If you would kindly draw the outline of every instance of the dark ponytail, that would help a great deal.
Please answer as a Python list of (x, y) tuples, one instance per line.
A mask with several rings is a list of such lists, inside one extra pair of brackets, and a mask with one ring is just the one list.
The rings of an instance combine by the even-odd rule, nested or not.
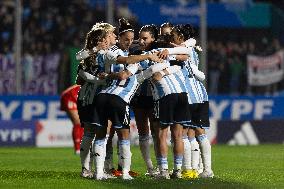
[(130, 31), (130, 32), (134, 32), (133, 26), (124, 18), (120, 18), (122, 19), (119, 19), (119, 36), (120, 36), (124, 33)]
[(185, 41), (189, 39), (189, 38), (193, 38), (195, 34), (195, 32), (193, 28), (190, 24), (187, 24), (183, 25), (177, 25), (173, 27), (173, 30), (177, 32), (178, 35), (183, 36), (184, 40)]

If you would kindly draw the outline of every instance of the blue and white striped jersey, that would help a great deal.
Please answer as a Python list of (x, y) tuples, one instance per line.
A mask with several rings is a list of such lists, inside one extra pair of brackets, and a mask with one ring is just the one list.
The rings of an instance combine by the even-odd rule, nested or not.
[[(140, 85), (141, 86), (137, 89), (136, 94), (143, 96), (152, 96), (152, 90), (149, 79), (147, 79)], [(148, 68), (152, 65), (152, 62), (148, 60), (144, 60), (144, 61), (139, 62), (140, 66), (139, 70), (144, 70)], [(144, 52), (144, 54), (151, 53), (149, 52)]]
[[(202, 98), (202, 102), (207, 101), (208, 101), (208, 95), (206, 90), (202, 82), (198, 80), (195, 78), (194, 78), (196, 81), (199, 88), (199, 90), (201, 94)], [(194, 48), (192, 48), (192, 51), (190, 55), (191, 59), (190, 61), (198, 67), (199, 63), (198, 53), (196, 52)]]
[(206, 89), (201, 81), (198, 81), (200, 85), (202, 91), (203, 97), (203, 102), (208, 101), (209, 101), (208, 96)]
[(141, 66), (138, 64), (132, 64), (128, 66), (124, 64), (116, 64), (114, 63), (116, 60), (118, 56), (128, 56), (129, 51), (123, 51), (120, 49), (115, 45), (109, 50), (114, 54), (108, 53), (109, 55), (106, 59), (106, 71), (113, 72), (119, 72), (125, 70), (129, 70), (133, 75), (128, 78), (124, 80), (112, 80), (107, 88), (101, 91), (101, 93), (104, 93), (116, 95), (122, 98), (126, 103), (130, 103), (130, 101), (139, 87), (140, 83), (139, 84), (135, 74)]
[[(137, 79), (137, 75), (135, 74), (124, 80), (113, 80), (106, 89), (102, 90), (101, 93), (104, 93), (116, 95), (122, 98), (126, 103), (130, 103), (131, 100), (138, 88), (140, 84)], [(134, 65), (130, 65), (125, 69), (131, 70), (131, 73), (135, 73), (138, 69), (139, 65), (137, 64), (132, 64)]]
[(126, 103), (130, 103), (131, 100), (134, 95), (140, 84), (137, 79), (136, 75), (133, 75), (128, 78), (124, 80), (113, 80), (109, 87), (104, 90), (101, 91), (101, 93), (105, 93), (112, 94), (116, 95), (122, 98)]
[(189, 85), (187, 85), (188, 93), (188, 98), (189, 104), (200, 103), (202, 103), (207, 100), (208, 102), (208, 96), (205, 88), (201, 81), (200, 81), (194, 77), (191, 69), (190, 64), (195, 64), (197, 67), (199, 63), (199, 60), (198, 55), (194, 49), (195, 48), (191, 48), (190, 58), (186, 61), (185, 60), (184, 65), (187, 71), (188, 71), (189, 79)]
[(186, 87), (189, 83), (188, 82), (188, 75), (187, 70), (183, 68), (175, 73), (168, 75), (164, 76), (160, 81), (155, 81), (151, 80), (152, 85), (153, 89), (153, 97), (155, 101), (161, 99), (161, 98), (170, 94), (181, 93), (186, 92), (188, 91)]
[[(146, 79), (141, 85), (137, 91), (136, 93), (139, 95), (144, 96), (153, 96), (153, 87), (151, 85), (151, 81), (148, 79)], [(148, 60), (144, 60), (139, 63), (141, 66), (142, 70), (144, 70), (151, 66), (152, 64), (153, 66), (153, 62), (152, 62)], [(156, 48), (158, 49), (154, 49), (150, 51), (145, 51), (142, 53), (147, 54), (152, 54), (158, 51), (164, 50), (161, 48)], [(169, 60), (172, 59), (172, 56), (169, 56)]]
[(203, 97), (202, 90), (199, 83), (201, 81), (196, 80), (194, 77), (190, 77), (192, 78), (189, 78), (189, 84), (187, 85), (188, 95), (188, 100), (189, 104), (202, 103), (203, 101)]
[(191, 61), (189, 59), (186, 61), (184, 61), (184, 68), (186, 69), (188, 76), (188, 81), (186, 85), (187, 89), (188, 96), (188, 100), (189, 104), (200, 103), (204, 102), (203, 101), (203, 97), (199, 83), (198, 83), (199, 81), (194, 78), (193, 75), (192, 71), (190, 67)]
[(120, 56), (128, 56), (129, 52), (130, 51), (124, 51), (120, 49), (117, 45), (113, 45), (106, 54), (105, 60), (105, 71), (106, 73), (117, 72), (124, 70), (126, 66), (125, 64), (116, 64), (117, 57)]

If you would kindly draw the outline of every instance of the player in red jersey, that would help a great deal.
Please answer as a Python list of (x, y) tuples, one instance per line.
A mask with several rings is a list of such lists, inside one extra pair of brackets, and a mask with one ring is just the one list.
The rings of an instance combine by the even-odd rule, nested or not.
[(81, 127), (80, 121), (77, 108), (77, 100), (78, 92), (80, 88), (80, 85), (73, 85), (62, 92), (60, 99), (61, 108), (60, 106), (60, 108), (61, 110), (66, 112), (68, 116), (71, 120), (73, 125), (72, 134), (74, 145), (75, 154), (79, 155), (80, 153), (80, 144), (84, 131), (83, 127)]

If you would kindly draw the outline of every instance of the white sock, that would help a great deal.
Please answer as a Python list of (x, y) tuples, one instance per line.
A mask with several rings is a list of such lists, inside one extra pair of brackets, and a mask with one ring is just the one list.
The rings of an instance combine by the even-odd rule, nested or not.
[(139, 136), (139, 145), (141, 153), (145, 163), (146, 163), (147, 169), (148, 170), (149, 170), (153, 169), (153, 165), (150, 154), (150, 146), (149, 135), (141, 135), (143, 136)]
[(80, 155), (81, 163), (82, 167), (83, 167), (89, 170), (91, 169), (90, 164), (90, 150), (92, 143), (93, 138), (88, 136), (83, 136), (82, 139), (80, 147)]
[(192, 163), (191, 161), (192, 169), (198, 170), (196, 169), (198, 169), (199, 159), (199, 153), (200, 153), (198, 141), (197, 143), (196, 138), (189, 138), (189, 139), (191, 146), (191, 159)]
[(192, 169), (191, 162), (191, 145), (189, 141), (187, 136), (184, 136), (183, 139), (184, 145), (184, 149), (183, 164), (183, 168), (184, 170), (188, 170)]
[(130, 140), (120, 140), (119, 143), (119, 153), (121, 158), (121, 162), (122, 170), (123, 174), (128, 174), (129, 170), (130, 172), (131, 162), (131, 157), (132, 155), (130, 149)]
[(105, 139), (101, 139), (103, 140), (95, 140), (94, 143), (94, 149), (95, 165), (95, 170), (97, 175), (103, 174), (104, 170), (104, 164), (106, 153), (106, 144)]
[(104, 169), (107, 170), (112, 170), (110, 169), (114, 168), (113, 163), (113, 148), (112, 146), (108, 146), (110, 147), (106, 148), (106, 155), (104, 165)]
[(198, 169), (201, 170), (202, 170), (202, 173), (204, 168), (202, 157), (201, 151), (199, 157), (199, 162)]
[(109, 135), (110, 134), (106, 134), (105, 140), (108, 141)]
[(206, 171), (212, 171), (211, 164), (211, 146), (210, 142), (205, 134), (203, 134), (197, 137), (200, 145), (201, 150), (201, 154), (203, 162), (205, 172)]
[(159, 157), (158, 156), (157, 161), (159, 168), (160, 171), (168, 170), (168, 164), (167, 157)]
[(174, 170), (181, 170), (182, 165), (183, 157), (182, 155), (174, 155)]

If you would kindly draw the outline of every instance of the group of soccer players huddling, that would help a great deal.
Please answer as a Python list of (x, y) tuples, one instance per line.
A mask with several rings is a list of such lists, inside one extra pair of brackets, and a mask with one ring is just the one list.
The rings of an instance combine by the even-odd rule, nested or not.
[[(165, 179), (176, 178), (190, 179), (199, 177), (204, 178), (210, 178), (214, 176), (211, 166), (211, 145), (205, 133), (205, 129), (209, 128), (208, 101), (206, 90), (201, 81), (205, 79), (205, 74), (198, 69), (199, 60), (197, 51), (201, 51), (200, 47), (196, 45), (193, 28), (189, 24), (173, 26), (169, 23), (162, 24), (159, 30), (155, 25), (144, 25), (139, 32), (139, 40), (134, 40), (134, 28), (123, 18), (119, 20), (118, 39), (114, 32), (115, 28), (109, 23), (96, 23), (86, 35), (85, 47), (75, 55), (80, 62), (77, 74), (77, 84), (81, 85), (78, 96), (77, 104), (80, 121), (84, 128), (84, 133), (81, 143), (80, 155), (82, 167), (81, 176), (98, 180), (120, 177), (126, 180), (133, 179), (136, 173), (130, 170), (132, 154), (130, 148), (130, 116), (129, 111), (131, 107), (134, 113), (139, 136), (139, 144), (142, 156), (147, 167), (147, 173), (149, 177)], [(173, 149), (174, 167), (172, 171), (168, 171), (168, 147), (167, 140), (169, 127), (171, 132), (171, 141)], [(115, 131), (118, 137), (118, 171), (114, 167), (112, 159), (113, 155), (112, 139)], [(150, 132), (152, 136), (157, 167), (153, 164), (150, 154)]]

